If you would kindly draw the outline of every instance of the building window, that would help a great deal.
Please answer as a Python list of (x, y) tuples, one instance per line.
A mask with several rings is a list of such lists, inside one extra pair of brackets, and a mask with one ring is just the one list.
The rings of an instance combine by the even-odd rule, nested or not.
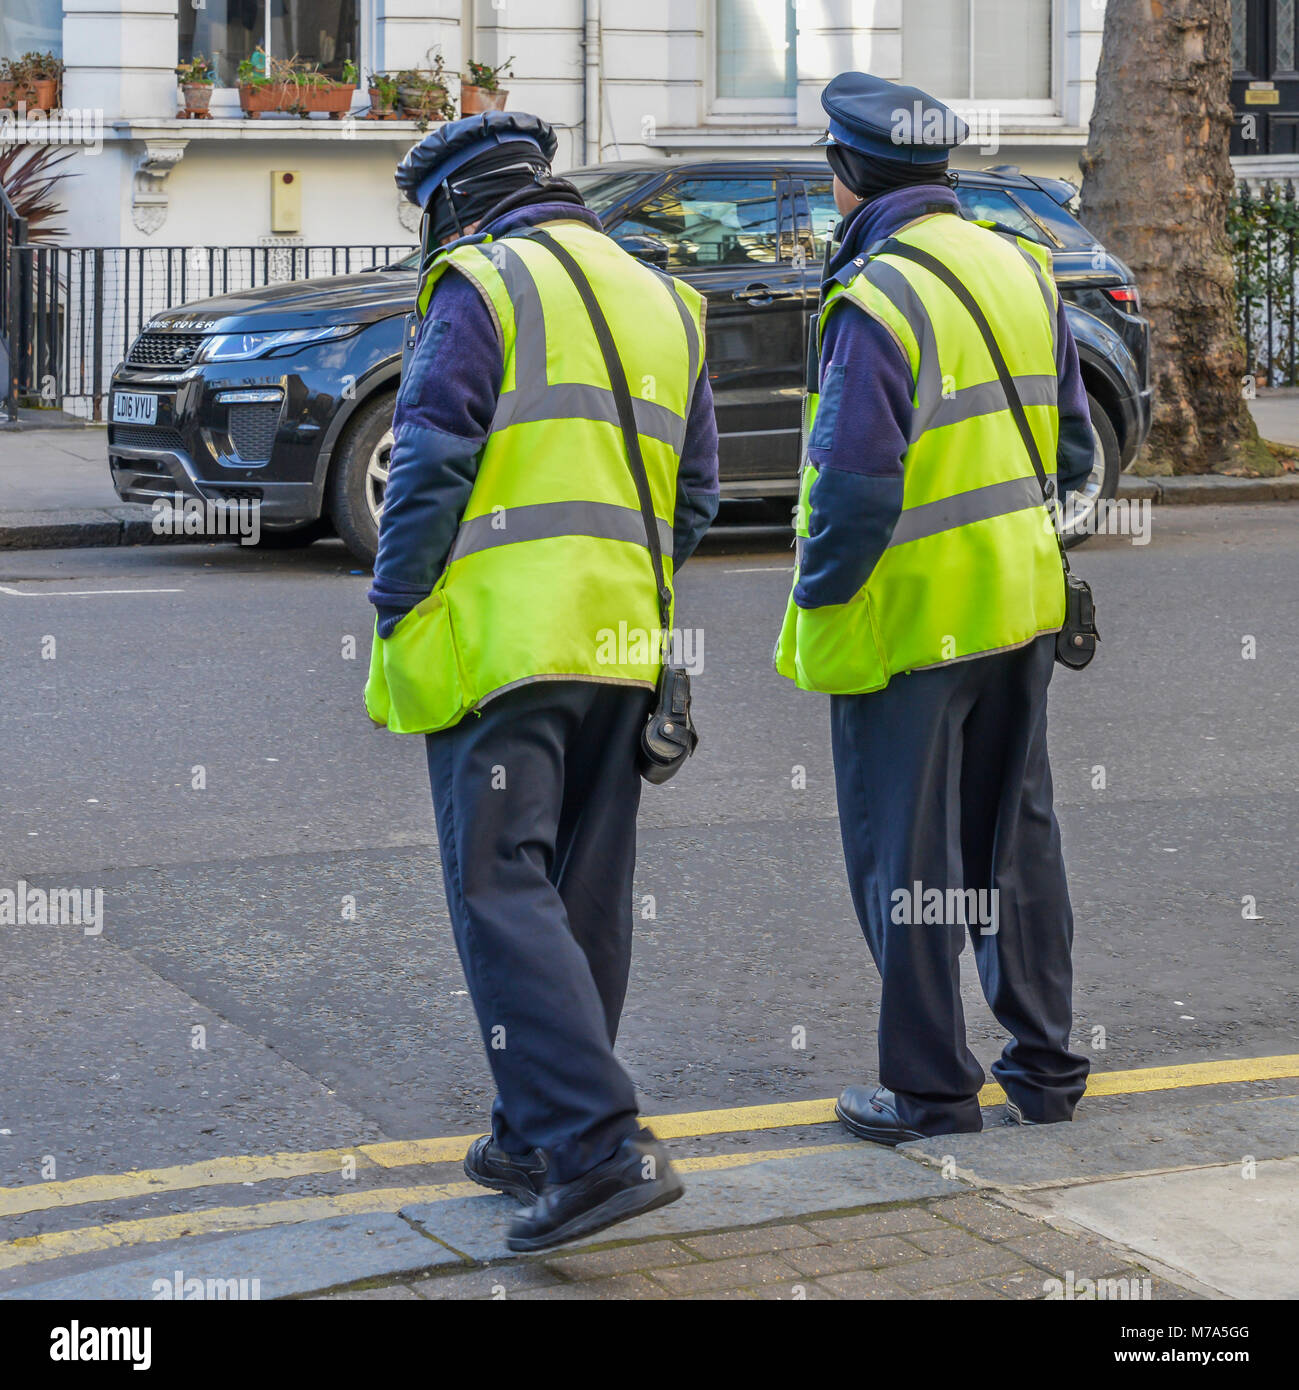
[(941, 99), (995, 102), (1050, 100), (1052, 86), (1051, 35), (1051, 0), (905, 0), (902, 22), (903, 80)]
[(720, 100), (752, 103), (793, 102), (797, 90), (796, 0), (716, 0), (716, 95)]
[(62, 55), (62, 31), (63, 9), (62, 0), (4, 0), (0, 10), (0, 58), (13, 59), (31, 51), (52, 52), (57, 56)]
[(219, 86), (236, 86), (238, 65), (260, 47), (274, 59), (295, 58), (339, 79), (346, 60), (358, 63), (358, 0), (206, 0), (198, 7), (193, 0), (179, 0), (179, 57), (186, 61), (199, 52), (215, 61)]
[(1233, 73), (1242, 73), (1248, 71), (1248, 20), (1246, 0), (1233, 0), (1231, 15), (1231, 46)]

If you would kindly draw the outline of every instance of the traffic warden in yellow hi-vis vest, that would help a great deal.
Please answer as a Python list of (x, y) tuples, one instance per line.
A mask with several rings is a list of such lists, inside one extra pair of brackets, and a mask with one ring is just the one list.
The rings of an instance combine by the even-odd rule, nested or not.
[[(417, 296), (418, 333), (395, 408), (393, 446), (371, 600), (379, 611), (365, 703), (372, 718), (395, 732), (425, 734), (449, 914), (497, 1089), (490, 1134), (473, 1144), (464, 1164), (469, 1177), (528, 1205), (508, 1233), (511, 1249), (541, 1250), (673, 1201), (683, 1190), (662, 1146), (638, 1124), (635, 1088), (613, 1052), (630, 967), (636, 819), (640, 792), (637, 750), (661, 671), (659, 635), (673, 580), (718, 510), (717, 437), (706, 365), (702, 298), (690, 287), (635, 260), (609, 238), (574, 186), (550, 175), (557, 140), (549, 124), (528, 114), (495, 112), (447, 124), (411, 150), (398, 172), (399, 187), (426, 211), (429, 247)], [(643, 472), (628, 461), (638, 440)]]
[(1043, 246), (963, 219), (946, 171), (949, 152), (968, 132), (956, 115), (923, 92), (858, 73), (844, 73), (823, 92), (840, 228), (824, 277), (800, 496), (795, 582), (776, 653), (777, 670), (807, 690), (829, 693), (840, 825), (852, 897), (882, 982), (878, 1032), (880, 1086), (848, 1085), (836, 1111), (852, 1134), (889, 1145), (929, 1134), (980, 1130), (983, 1069), (966, 1044), (958, 961), (968, 932), (987, 1003), (1012, 1038), (992, 1071), (1009, 1096), (1008, 1118), (1029, 1124), (1071, 1119), (1089, 1064), (1070, 1050), (1072, 921), (1047, 757), (1045, 701), (1066, 600), (1060, 553), (1035, 469), (978, 324), (944, 275), (954, 275), (990, 323), (1042, 456), (1064, 495), (1091, 469), (1092, 436), (1077, 355)]

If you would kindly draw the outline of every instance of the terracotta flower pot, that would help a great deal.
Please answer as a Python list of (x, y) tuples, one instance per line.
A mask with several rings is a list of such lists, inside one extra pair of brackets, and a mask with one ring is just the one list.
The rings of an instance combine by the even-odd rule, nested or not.
[(355, 84), (329, 87), (304, 87), (302, 91), (300, 105), (305, 112), (327, 112), (331, 119), (339, 119), (349, 112), (355, 88)]
[(186, 83), (182, 85), (186, 112), (206, 112), (209, 108), (213, 91), (213, 84), (203, 83)]
[(0, 108), (8, 109), (12, 106), (15, 98), (15, 90), (16, 84), (12, 81), (0, 81)]
[(368, 93), (372, 116), (388, 116), (393, 114), (393, 105), (391, 100), (385, 102), (378, 88), (370, 87)]
[(264, 113), (290, 110), (298, 105), (300, 98), (298, 85), (291, 83), (261, 84), (243, 84), (239, 86), (240, 106), (249, 118), (257, 118)]
[(33, 80), (34, 94), (32, 104), (36, 109), (47, 111), (55, 109), (57, 104), (58, 78), (38, 78)]
[(500, 89), (493, 91), (471, 84), (461, 84), (461, 115), (477, 114), (485, 111), (505, 109), (507, 99), (509, 94), (507, 90)]

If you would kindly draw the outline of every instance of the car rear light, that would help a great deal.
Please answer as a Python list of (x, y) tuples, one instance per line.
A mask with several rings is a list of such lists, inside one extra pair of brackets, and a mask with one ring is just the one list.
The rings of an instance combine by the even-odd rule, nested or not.
[(1135, 285), (1122, 285), (1117, 287), (1106, 288), (1105, 293), (1126, 312), (1133, 314), (1138, 314), (1142, 311), (1139, 290)]

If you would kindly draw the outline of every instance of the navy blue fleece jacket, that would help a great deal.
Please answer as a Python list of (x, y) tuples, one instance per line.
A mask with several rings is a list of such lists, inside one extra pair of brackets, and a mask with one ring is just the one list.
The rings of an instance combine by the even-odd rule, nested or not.
[[(444, 567), (476, 479), (479, 461), (497, 405), (503, 377), (501, 350), (495, 325), (479, 292), (463, 275), (446, 274), (437, 282), (396, 402), (393, 445), (373, 583), (368, 596), (379, 612), (379, 636), (387, 637), (402, 616), (428, 595)], [(705, 361), (695, 390), (680, 463), (674, 523), (673, 564), (678, 570), (691, 555), (716, 514), (719, 496), (716, 428), (712, 394)], [(577, 205), (540, 203), (516, 209), (479, 229), (495, 237), (558, 218), (583, 220), (602, 231), (597, 215)]]
[[(820, 359), (821, 400), (808, 452), (819, 473), (810, 493), (809, 537), (804, 543), (795, 603), (809, 609), (848, 602), (864, 585), (888, 545), (903, 505), (903, 468), (914, 411), (914, 385), (909, 362), (891, 333), (871, 316), (850, 307), (837, 309), (827, 318)], [(1090, 418), (1075, 345), (1061, 299), (1056, 330), (1059, 422), (1057, 480), (1062, 502), (1085, 478), (1092, 466), (1093, 444)], [(853, 215), (828, 270), (833, 275), (865, 248), (921, 216), (935, 212), (960, 214), (954, 191), (940, 186), (911, 186), (876, 197)]]

